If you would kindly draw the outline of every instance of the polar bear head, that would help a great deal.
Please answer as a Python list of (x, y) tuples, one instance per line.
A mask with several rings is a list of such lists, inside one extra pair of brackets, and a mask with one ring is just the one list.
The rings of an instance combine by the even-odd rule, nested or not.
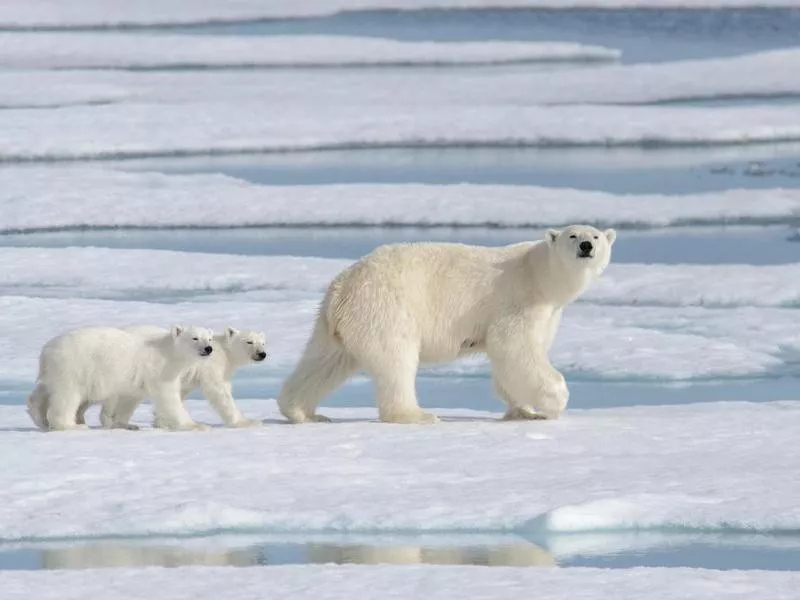
[(614, 229), (607, 229), (602, 232), (594, 227), (582, 225), (571, 225), (561, 230), (548, 229), (545, 240), (562, 262), (581, 267), (598, 276), (603, 272), (610, 262), (611, 254), (611, 248), (616, 238), (616, 233)]
[(191, 357), (195, 357), (199, 356), (204, 357), (210, 355), (213, 349), (212, 345), (213, 335), (212, 331), (202, 327), (173, 325), (170, 330), (173, 341), (177, 348), (185, 355)]
[(224, 334), (223, 343), (232, 360), (237, 364), (247, 364), (251, 362), (260, 362), (266, 359), (268, 355), (266, 351), (266, 341), (264, 333), (253, 331), (240, 331), (231, 327), (227, 327)]

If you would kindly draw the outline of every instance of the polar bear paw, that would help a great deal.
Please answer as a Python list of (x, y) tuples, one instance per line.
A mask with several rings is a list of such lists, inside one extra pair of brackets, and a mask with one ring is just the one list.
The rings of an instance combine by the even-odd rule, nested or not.
[(242, 418), (230, 424), (231, 427), (238, 428), (258, 427), (263, 426), (263, 422), (259, 420), (250, 419), (246, 418)]
[(284, 415), (292, 424), (311, 423), (328, 423), (332, 422), (330, 418), (320, 414), (314, 413), (309, 414), (298, 410), (293, 410), (284, 413)]
[(435, 424), (440, 422), (439, 418), (434, 414), (422, 411), (411, 413), (406, 413), (385, 415), (381, 415), (381, 421), (386, 423), (405, 424)]
[(186, 422), (172, 422), (156, 419), (152, 425), (157, 428), (173, 431), (207, 431), (211, 429), (210, 426), (192, 421)]
[(549, 418), (542, 414), (537, 413), (529, 409), (520, 407), (509, 407), (504, 416), (503, 415), (503, 420), (509, 421), (514, 420), (545, 420)]
[(139, 431), (140, 427), (137, 425), (129, 423), (126, 423), (122, 424), (114, 424), (113, 427), (115, 429), (121, 429), (131, 431)]
[(326, 423), (331, 423), (332, 421), (331, 419), (323, 415), (314, 413), (314, 414), (306, 416), (306, 420), (309, 422)]
[(49, 425), (49, 431), (74, 431), (89, 430), (89, 425), (77, 423), (75, 424)]

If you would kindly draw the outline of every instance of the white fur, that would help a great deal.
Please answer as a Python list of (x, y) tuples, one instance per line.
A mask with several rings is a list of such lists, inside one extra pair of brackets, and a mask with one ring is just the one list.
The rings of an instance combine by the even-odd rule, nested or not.
[[(373, 378), (381, 421), (402, 423), (435, 422), (437, 417), (420, 410), (415, 391), (415, 378), (419, 364), (449, 362), (467, 354), (485, 352), (492, 363), (494, 389), (508, 406), (507, 419), (557, 418), (566, 408), (569, 393), (563, 376), (549, 363), (548, 354), (565, 306), (575, 300), (608, 265), (616, 233), (611, 229), (601, 232), (592, 227), (573, 225), (561, 231), (549, 230), (544, 240), (495, 248), (442, 243), (384, 245), (340, 273), (328, 287), (313, 333), (295, 370), (285, 382), (278, 399), (279, 408), (292, 423), (329, 420), (315, 412), (320, 400), (361, 367)], [(581, 257), (580, 243), (591, 242), (590, 256)]]
[[(262, 332), (240, 331), (228, 326), (223, 333), (214, 335), (212, 344), (213, 352), (207, 359), (190, 364), (181, 374), (181, 397), (184, 402), (190, 393), (199, 388), (226, 425), (236, 427), (258, 426), (263, 422), (245, 418), (236, 405), (232, 394), (231, 379), (236, 370), (249, 364), (263, 361), (267, 357), (265, 336)], [(124, 329), (146, 336), (160, 336), (166, 332), (161, 328), (149, 326), (131, 326)], [(113, 414), (114, 408), (109, 404), (105, 404), (102, 411)]]
[(67, 332), (47, 342), (41, 351), (39, 373), (36, 386), (27, 402), (29, 415), (40, 428), (54, 430), (84, 428), (83, 412), (90, 403), (113, 403), (115, 407), (114, 419), (105, 419), (102, 426), (136, 429), (127, 423), (135, 409), (146, 396), (152, 398), (157, 419), (166, 427), (172, 429), (195, 429), (203, 427), (192, 421), (181, 401), (179, 374), (193, 363), (205, 359), (206, 349), (211, 346), (213, 333), (205, 328), (175, 326), (158, 336), (146, 336), (114, 327), (86, 327)]

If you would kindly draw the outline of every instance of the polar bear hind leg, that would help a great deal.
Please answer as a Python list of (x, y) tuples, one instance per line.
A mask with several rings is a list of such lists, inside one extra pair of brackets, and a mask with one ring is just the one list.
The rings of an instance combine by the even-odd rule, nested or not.
[(83, 400), (84, 400), (78, 390), (73, 389), (69, 386), (60, 386), (57, 388), (50, 390), (50, 401), (47, 410), (47, 421), (49, 425), (49, 429), (55, 431), (77, 429), (84, 429), (89, 428), (84, 424), (78, 424), (76, 420), (76, 414)]
[(37, 427), (44, 430), (50, 429), (47, 419), (47, 412), (49, 400), (49, 395), (45, 386), (41, 383), (37, 383), (34, 389), (28, 397), (26, 402), (27, 406), (27, 412)]
[(440, 421), (435, 415), (421, 410), (416, 397), (416, 377), (419, 361), (419, 350), (411, 346), (404, 348), (402, 344), (394, 344), (391, 351), (387, 350), (371, 352), (369, 357), (364, 357), (364, 366), (373, 379), (377, 406), (379, 411), (380, 420), (387, 423), (420, 424), (431, 424)]
[(123, 429), (133, 431), (138, 431), (140, 427), (129, 422), (133, 414), (141, 401), (141, 397), (137, 396), (124, 396), (115, 399), (114, 403), (105, 403), (102, 409), (100, 418), (102, 426), (107, 429)]
[(329, 418), (316, 413), (316, 409), (323, 398), (344, 383), (357, 369), (357, 362), (328, 332), (323, 317), (319, 317), (311, 337), (297, 366), (284, 383), (278, 397), (278, 405), (282, 414), (292, 423), (315, 422), (330, 422)]

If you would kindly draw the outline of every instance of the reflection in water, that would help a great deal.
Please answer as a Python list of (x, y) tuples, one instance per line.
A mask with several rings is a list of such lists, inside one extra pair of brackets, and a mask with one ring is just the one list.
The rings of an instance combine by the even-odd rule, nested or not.
[(308, 563), (365, 564), (420, 564), (453, 565), (510, 566), (556, 566), (555, 559), (545, 550), (531, 543), (518, 543), (505, 545), (491, 546), (441, 547), (435, 546), (380, 546), (358, 545), (314, 544), (308, 546)]
[(533, 543), (518, 535), (313, 535), (308, 537), (218, 536), (190, 539), (126, 540), (39, 544), (0, 545), (0, 570), (82, 569), (124, 567), (230, 566), (235, 567), (324, 564), (379, 565), (471, 565), (475, 566), (632, 568), (637, 567), (690, 567), (694, 568), (793, 571), (800, 569), (800, 535), (786, 534), (620, 532), (549, 535)]
[(157, 546), (99, 543), (60, 548), (50, 548), (41, 550), (41, 569), (69, 569), (160, 566), (165, 567), (194, 566), (257, 566), (263, 564), (259, 550), (255, 548), (233, 549), (200, 548), (196, 549), (177, 546)]
[(157, 545), (126, 542), (81, 543), (69, 546), (44, 548), (32, 550), (0, 551), (0, 570), (19, 569), (74, 569), (159, 566), (166, 567), (191, 566), (228, 566), (241, 567), (286, 564), (416, 564), (506, 566), (556, 566), (555, 560), (547, 551), (533, 544), (522, 541), (518, 543), (461, 546), (366, 544), (308, 543), (270, 543), (234, 548), (164, 544)]

